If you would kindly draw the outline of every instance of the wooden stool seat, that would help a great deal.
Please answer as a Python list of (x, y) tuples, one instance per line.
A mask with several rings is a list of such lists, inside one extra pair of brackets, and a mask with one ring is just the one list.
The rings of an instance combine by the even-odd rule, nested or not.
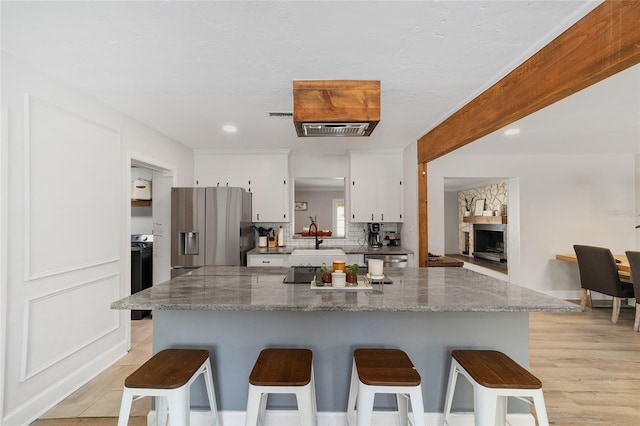
[(396, 349), (378, 349), (363, 348), (354, 350), (354, 360), (360, 381), (366, 385), (377, 386), (417, 386), (421, 384), (421, 378), (408, 356), (403, 351)]
[(474, 380), (484, 387), (493, 388), (498, 388), (539, 389), (543, 387), (541, 381), (502, 352), (491, 350), (453, 350), (452, 356), (467, 372)]
[(257, 386), (303, 386), (309, 384), (311, 380), (312, 351), (307, 349), (283, 349), (274, 348), (261, 351), (249, 377), (250, 384)]
[(211, 365), (208, 351), (199, 349), (167, 349), (157, 353), (129, 376), (125, 380), (118, 422), (118, 426), (127, 426), (132, 402), (135, 397), (149, 396), (155, 398), (157, 424), (165, 424), (167, 414), (172, 425), (188, 426), (190, 421), (190, 387), (199, 376), (203, 374), (213, 424), (219, 424), (215, 399), (215, 393), (211, 371)]
[(125, 379), (125, 386), (129, 388), (141, 388), (174, 389), (185, 385), (196, 372), (209, 356), (208, 350), (194, 350), (168, 349), (159, 352), (146, 362), (139, 368)]
[(408, 402), (411, 401), (414, 420), (413, 425), (425, 426), (423, 401), (420, 376), (407, 354), (400, 349), (376, 348), (359, 348), (354, 350), (351, 380), (347, 410), (347, 421), (349, 425), (367, 426), (371, 424), (374, 411), (374, 400), (377, 393), (395, 394), (396, 398), (401, 425), (408, 425)]
[(501, 426), (506, 424), (508, 397), (514, 397), (534, 404), (539, 426), (549, 426), (543, 394), (541, 381), (505, 354), (495, 350), (453, 350), (452, 354), (451, 365), (445, 400), (444, 419), (444, 425), (448, 424), (458, 375), (460, 374), (468, 380), (473, 387), (474, 403), (474, 421), (476, 425), (490, 425)]
[(313, 372), (312, 351), (308, 349), (286, 348), (269, 348), (261, 351), (249, 376), (249, 387), (245, 425), (252, 426), (259, 424), (264, 425), (267, 412), (266, 408), (269, 394), (295, 394), (300, 418), (300, 425), (313, 426), (317, 424), (317, 412)]

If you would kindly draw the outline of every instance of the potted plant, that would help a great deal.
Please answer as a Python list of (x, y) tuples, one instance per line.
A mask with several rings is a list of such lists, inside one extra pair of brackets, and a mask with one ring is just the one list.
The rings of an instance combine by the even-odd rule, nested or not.
[(357, 285), (357, 275), (359, 270), (359, 266), (356, 264), (349, 264), (351, 265), (346, 265), (345, 269), (346, 275), (346, 280), (347, 284)]
[(465, 196), (464, 199), (465, 209), (464, 216), (467, 217), (471, 215), (471, 210), (473, 206), (473, 203), (475, 199), (476, 198), (472, 196), (470, 197)]
[(325, 284), (330, 285), (332, 282), (332, 278), (331, 273), (326, 265), (327, 264), (323, 264), (320, 269), (321, 275), (321, 282), (323, 286)]

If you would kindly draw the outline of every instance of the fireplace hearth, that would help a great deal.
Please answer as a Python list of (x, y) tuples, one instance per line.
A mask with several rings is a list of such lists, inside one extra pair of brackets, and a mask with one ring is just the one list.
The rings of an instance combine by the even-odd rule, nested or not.
[(507, 225), (501, 224), (473, 224), (473, 230), (474, 236), (473, 243), (474, 247), (473, 252), (473, 257), (500, 263), (507, 263)]

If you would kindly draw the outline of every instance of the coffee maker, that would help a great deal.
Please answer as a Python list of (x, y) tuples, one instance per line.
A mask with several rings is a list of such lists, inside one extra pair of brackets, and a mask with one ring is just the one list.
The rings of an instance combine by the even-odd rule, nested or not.
[(368, 232), (368, 245), (373, 248), (377, 248), (382, 247), (382, 244), (380, 236), (380, 223), (369, 223), (368, 226), (369, 231)]

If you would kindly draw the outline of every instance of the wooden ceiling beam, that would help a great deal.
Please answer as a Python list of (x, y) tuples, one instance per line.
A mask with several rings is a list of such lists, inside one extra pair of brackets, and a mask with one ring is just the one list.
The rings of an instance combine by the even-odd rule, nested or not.
[(640, 0), (606, 0), (525, 62), (418, 140), (418, 163), (424, 163), (433, 160), (501, 128), (589, 86), (640, 62)]

